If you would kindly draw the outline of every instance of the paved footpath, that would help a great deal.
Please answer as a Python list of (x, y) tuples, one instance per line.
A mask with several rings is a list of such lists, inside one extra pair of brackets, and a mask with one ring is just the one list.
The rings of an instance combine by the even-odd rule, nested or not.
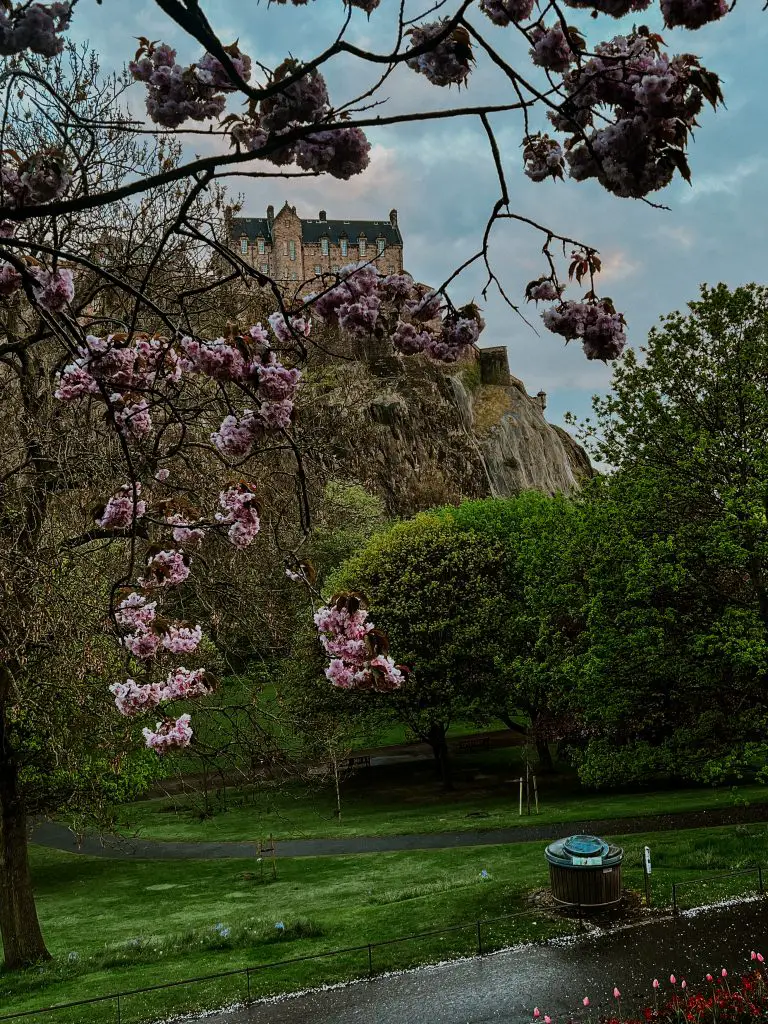
[(768, 921), (763, 900), (677, 918), (665, 919), (592, 938), (581, 939), (570, 944), (534, 946), (477, 959), (428, 968), (274, 1002), (255, 1003), (251, 1007), (183, 1019), (190, 1024), (379, 1024), (422, 1024), (531, 1024), (534, 1005), (552, 1016), (579, 1010), (585, 994), (590, 998), (593, 1016), (581, 1018), (596, 1020), (600, 1009), (607, 1012), (617, 1007), (612, 995), (614, 985), (619, 987), (625, 1012), (652, 1004), (652, 979), (659, 978), (668, 993), (670, 973), (692, 986), (701, 982), (707, 972), (718, 973), (724, 965), (731, 976), (749, 967), (749, 950), (768, 950)]
[[(768, 820), (768, 804), (749, 807), (618, 819), (566, 822), (537, 826), (523, 826), (504, 829), (395, 836), (277, 841), (277, 857), (324, 856), (504, 844), (554, 840), (568, 834), (584, 833), (610, 837), (635, 833), (658, 832), (690, 828), (710, 827)], [(65, 825), (48, 821), (37, 824), (32, 837), (35, 844), (68, 852), (113, 859), (181, 860), (194, 859), (248, 859), (254, 856), (255, 844), (247, 842), (172, 842), (111, 835), (95, 835), (75, 836)]]

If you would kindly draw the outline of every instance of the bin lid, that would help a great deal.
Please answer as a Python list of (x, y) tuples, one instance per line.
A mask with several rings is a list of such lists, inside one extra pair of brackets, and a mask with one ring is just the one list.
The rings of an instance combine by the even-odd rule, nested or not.
[(545, 855), (550, 864), (578, 869), (600, 866), (613, 866), (621, 863), (623, 859), (623, 849), (610, 845), (600, 838), (590, 835), (575, 835), (552, 843), (546, 848)]

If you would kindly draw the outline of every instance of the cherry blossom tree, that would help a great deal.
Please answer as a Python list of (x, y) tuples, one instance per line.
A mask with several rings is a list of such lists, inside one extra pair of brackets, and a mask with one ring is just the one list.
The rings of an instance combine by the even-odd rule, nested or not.
[[(381, 9), (377, 0), (339, 0), (339, 34), (322, 52), (270, 65), (221, 37), (196, 0), (155, 0), (159, 14), (201, 48), (199, 58), (185, 65), (167, 42), (142, 39), (128, 70), (135, 94), (144, 93), (146, 119), (131, 117), (118, 106), (129, 82), (117, 78), (106, 90), (97, 77), (62, 63), (69, 27), (86, 9), (77, 2), (0, 2), (0, 76), (5, 100), (0, 165), (0, 293), (5, 321), (0, 353), (3, 387), (22, 411), (23, 427), (4, 465), (1, 515), (8, 551), (36, 576), (67, 550), (115, 549), (121, 565), (109, 577), (107, 611), (126, 664), (110, 685), (119, 713), (142, 717), (146, 743), (160, 753), (191, 742), (194, 726), (179, 702), (209, 692), (215, 682), (199, 657), (203, 626), (178, 614), (179, 596), (216, 546), (246, 550), (267, 526), (258, 480), (291, 480), (296, 525), (279, 541), (280, 557), (294, 577), (308, 578), (300, 550), (311, 528), (306, 469), (292, 430), (294, 406), (316, 323), (331, 325), (362, 344), (372, 337), (398, 355), (454, 361), (470, 353), (485, 325), (475, 302), (455, 303), (448, 291), (478, 261), (487, 270), (487, 283), (521, 311), (489, 258), (489, 240), (496, 223), (514, 221), (542, 239), (542, 275), (514, 293), (544, 304), (543, 323), (566, 340), (580, 340), (588, 359), (615, 359), (627, 344), (624, 318), (598, 289), (600, 263), (596, 248), (514, 212), (494, 125), (502, 119), (519, 118), (524, 172), (533, 180), (594, 178), (616, 196), (646, 200), (678, 174), (690, 177), (685, 148), (702, 106), (721, 102), (718, 78), (690, 54), (669, 55), (661, 38), (643, 27), (601, 41), (588, 39), (567, 22), (569, 7), (585, 8), (606, 19), (649, 9), (652, 0), (441, 0), (426, 12)], [(367, 133), (400, 124), (448, 118), (480, 120), (500, 185), (479, 248), (437, 288), (420, 288), (407, 274), (383, 275), (374, 260), (347, 268), (291, 295), (231, 251), (223, 231), (222, 183), (239, 175), (285, 178), (326, 174), (344, 181), (366, 170), (372, 149)], [(40, 604), (29, 609), (23, 586), (9, 581), (3, 597), (0, 699), (0, 900), (7, 966), (30, 963), (45, 953), (39, 933), (21, 925), (34, 912), (26, 856), (25, 821), (9, 724)], [(371, 632), (347, 599), (319, 622), (338, 681), (393, 687), (400, 679), (380, 640), (369, 650)], [(452, 99), (443, 105), (388, 114), (381, 105), (387, 83), (399, 74), (418, 75)], [(216, 323), (218, 289), (231, 285), (261, 289), (273, 299), (270, 315), (262, 321)], [(693, 29), (727, 15), (724, 0), (660, 0), (665, 23)], [(479, 61), (494, 65), (510, 84), (505, 103), (471, 105), (472, 76)], [(331, 98), (325, 72), (346, 60), (377, 75), (358, 95)], [(393, 44), (381, 53), (349, 41), (357, 23), (365, 17), (387, 20)], [(525, 37), (532, 68), (512, 67), (494, 41), (504, 32)], [(77, 493), (62, 503), (70, 530), (51, 536), (51, 517), (60, 495)], [(268, 38), (270, 5), (250, 6), (249, 15)], [(200, 132), (219, 148), (207, 156), (191, 155)], [(588, 289), (580, 298), (564, 297), (568, 279)], [(98, 507), (86, 516), (80, 499), (87, 495)], [(567, 273), (558, 255), (572, 253)]]

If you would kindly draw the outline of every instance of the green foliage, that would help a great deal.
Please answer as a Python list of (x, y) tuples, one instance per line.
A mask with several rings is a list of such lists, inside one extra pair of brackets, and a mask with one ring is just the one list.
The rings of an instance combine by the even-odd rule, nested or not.
[(768, 669), (768, 390), (768, 291), (753, 285), (731, 291), (720, 284), (689, 305), (689, 314), (671, 313), (650, 335), (644, 362), (630, 352), (615, 368), (612, 394), (594, 402), (597, 419), (591, 438), (594, 454), (617, 467), (609, 482), (593, 486), (591, 496), (596, 548), (589, 572), (588, 656), (579, 680), (578, 705), (589, 731), (599, 737), (584, 750), (579, 765), (586, 782), (612, 784), (623, 776), (635, 779), (675, 776), (705, 781), (753, 774), (765, 764), (762, 742), (768, 723), (766, 684)]
[(418, 737), (444, 748), (445, 733), (451, 722), (459, 718), (482, 719), (487, 713), (483, 690), (484, 682), (494, 670), (493, 649), (488, 647), (488, 636), (497, 634), (501, 624), (497, 598), (505, 575), (501, 545), (473, 532), (460, 532), (439, 515), (424, 513), (375, 537), (359, 555), (345, 564), (328, 583), (332, 590), (359, 590), (367, 595), (374, 624), (388, 635), (395, 660), (412, 668), (414, 677), (399, 691), (385, 698)]

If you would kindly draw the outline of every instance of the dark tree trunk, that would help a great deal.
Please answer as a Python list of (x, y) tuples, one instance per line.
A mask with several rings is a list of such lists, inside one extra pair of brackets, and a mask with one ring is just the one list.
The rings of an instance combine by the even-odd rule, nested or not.
[(453, 790), (452, 767), (446, 737), (446, 727), (440, 724), (433, 724), (429, 731), (428, 742), (432, 748), (436, 763), (437, 770), (445, 789)]
[(543, 740), (536, 740), (536, 749), (539, 766), (543, 772), (550, 772), (553, 770), (553, 761), (549, 743)]
[[(5, 966), (7, 970), (19, 969), (50, 958), (39, 925), (33, 891), (28, 852), (27, 817), (19, 789), (16, 766), (0, 745), (0, 934), (2, 938)], [(0, 722), (0, 744), (4, 739)]]

